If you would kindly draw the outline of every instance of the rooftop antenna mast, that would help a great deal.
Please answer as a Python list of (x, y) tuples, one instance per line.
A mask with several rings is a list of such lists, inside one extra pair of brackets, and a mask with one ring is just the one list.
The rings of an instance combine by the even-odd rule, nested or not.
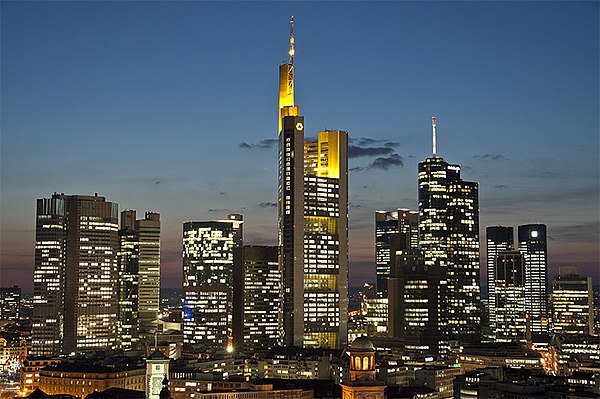
[(433, 157), (436, 158), (436, 144), (437, 146), (436, 139), (436, 118), (434, 115), (432, 118), (432, 141), (433, 153)]
[(294, 34), (294, 16), (291, 16), (290, 21), (290, 37), (289, 41), (290, 41), (289, 60), (289, 64), (293, 66), (294, 60), (295, 49), (294, 47), (295, 43)]

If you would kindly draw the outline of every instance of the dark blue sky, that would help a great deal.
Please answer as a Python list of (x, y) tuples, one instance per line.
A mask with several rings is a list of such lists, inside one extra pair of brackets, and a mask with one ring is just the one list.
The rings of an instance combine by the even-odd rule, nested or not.
[(286, 59), (289, 15), (296, 16), (296, 95), (310, 136), (325, 128), (348, 130), (354, 146), (377, 148), (377, 155), (350, 158), (350, 284), (374, 279), (373, 211), (417, 206), (416, 164), (431, 153), (430, 117), (438, 117), (438, 155), (463, 166), (463, 178), (480, 182), (481, 229), (493, 224), (547, 223), (550, 240), (550, 275), (561, 265), (574, 264), (597, 279), (599, 264), (599, 2), (419, 2), (242, 3), (166, 2), (1, 2), (1, 248), (1, 283), (32, 287), (35, 199), (57, 192), (88, 194), (98, 192), (126, 209), (159, 211), (163, 221), (163, 286), (180, 285), (182, 221), (221, 218), (231, 210), (245, 214), (245, 243), (274, 244), (276, 235), (276, 147), (269, 146), (276, 137), (277, 66)]

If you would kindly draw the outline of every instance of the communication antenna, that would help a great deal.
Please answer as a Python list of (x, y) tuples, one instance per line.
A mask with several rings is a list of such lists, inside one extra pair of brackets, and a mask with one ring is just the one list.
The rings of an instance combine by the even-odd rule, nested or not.
[(432, 141), (433, 153), (433, 157), (436, 158), (436, 118), (434, 115), (432, 118)]
[(294, 59), (295, 50), (294, 46), (295, 42), (294, 35), (294, 16), (291, 16), (290, 21), (290, 37), (289, 42), (290, 40), (290, 45), (289, 56), (290, 56), (289, 60), (289, 64), (293, 65)]

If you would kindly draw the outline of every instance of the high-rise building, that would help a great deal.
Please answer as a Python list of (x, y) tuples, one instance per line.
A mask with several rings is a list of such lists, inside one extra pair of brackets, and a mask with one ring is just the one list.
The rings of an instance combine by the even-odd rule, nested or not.
[(210, 350), (220, 352), (233, 351), (234, 333), (238, 334), (234, 326), (239, 323), (238, 318), (243, 316), (242, 312), (234, 313), (234, 276), (243, 274), (233, 268), (241, 267), (241, 259), (242, 227), (241, 215), (230, 215), (230, 220), (197, 222), (187, 222), (183, 224), (183, 344), (191, 350)]
[(441, 268), (443, 276), (440, 285), (439, 327), (448, 344), (443, 344), (440, 348), (441, 352), (450, 344), (477, 341), (480, 337), (480, 312), (479, 304), (480, 298), (479, 275), (479, 222), (478, 183), (461, 180), (460, 166), (450, 164), (436, 154), (436, 121), (435, 116), (432, 120), (433, 134), (433, 155), (419, 163), (419, 247), (424, 253), (426, 266)]
[(244, 263), (243, 271), (244, 293), (244, 350), (249, 355), (256, 352), (265, 352), (279, 344), (278, 318), (281, 294), (281, 279), (278, 264), (278, 248), (274, 246), (245, 246), (243, 251)]
[(34, 309), (32, 329), (32, 354), (37, 355), (55, 355), (63, 353), (82, 352), (97, 349), (111, 348), (115, 342), (117, 305), (116, 294), (118, 235), (118, 204), (105, 201), (105, 197), (55, 194), (51, 197), (37, 200), (34, 287)]
[(495, 302), (496, 256), (502, 251), (509, 251), (514, 250), (514, 235), (512, 227), (496, 226), (486, 227), (486, 247), (487, 269), (488, 297), (489, 322), (492, 333), (496, 328), (496, 317), (495, 313), (496, 307)]
[(159, 314), (160, 296), (160, 214), (151, 212), (146, 212), (144, 219), (136, 220), (136, 210), (121, 211), (121, 227), (119, 231), (118, 277), (118, 303), (117, 346), (126, 349), (139, 339), (139, 334), (149, 334), (156, 328), (155, 324)]
[(438, 315), (441, 272), (440, 268), (426, 266), (423, 254), (419, 249), (407, 249), (395, 252), (394, 262), (388, 282), (389, 318), (388, 326), (389, 330), (389, 336), (403, 339), (406, 351), (417, 354), (429, 356), (436, 356), (439, 352), (440, 332)]
[(494, 334), (496, 340), (502, 342), (521, 341), (525, 340), (526, 321), (525, 302), (525, 276), (524, 261), (522, 253), (518, 251), (501, 251), (495, 255), (494, 282), (494, 301), (496, 320)]
[(304, 118), (299, 115), (299, 108), (294, 105), (294, 42), (292, 21), (290, 44), (290, 59), (280, 67), (279, 132), (278, 228), (279, 264), (283, 280), (283, 305), (280, 317), (284, 344), (297, 346), (341, 348), (347, 343), (348, 271), (347, 153), (348, 137), (345, 131), (325, 131), (319, 133), (316, 141), (304, 142)]
[(547, 285), (548, 281), (547, 274), (547, 243), (546, 226), (541, 224), (518, 225), (518, 249), (524, 254), (525, 268), (525, 281), (526, 311), (529, 316), (531, 324), (531, 331), (535, 333), (546, 332), (548, 328), (548, 304)]
[(6, 320), (13, 322), (18, 322), (20, 317), (21, 287), (15, 285), (11, 287), (0, 287), (0, 321)]
[(552, 285), (552, 309), (553, 307), (552, 320), (553, 332), (557, 334), (583, 334), (593, 335), (594, 331), (594, 314), (593, 299), (592, 278), (578, 275), (576, 266), (559, 267), (559, 275), (554, 278)]
[[(391, 268), (395, 260), (394, 254), (398, 250), (413, 248), (414, 249), (418, 248), (418, 212), (403, 208), (393, 211), (375, 211), (375, 233), (377, 288), (377, 294), (379, 298), (387, 298), (387, 280), (390, 274)], [(405, 233), (401, 238), (398, 233)]]

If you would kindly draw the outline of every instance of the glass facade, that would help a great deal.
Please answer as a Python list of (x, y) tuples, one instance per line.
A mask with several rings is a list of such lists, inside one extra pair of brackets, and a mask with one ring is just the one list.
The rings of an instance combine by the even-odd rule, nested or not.
[(514, 235), (512, 227), (494, 226), (486, 227), (486, 247), (487, 269), (488, 295), (489, 322), (492, 333), (496, 330), (496, 325), (495, 285), (496, 273), (496, 256), (502, 251), (507, 251), (514, 250)]
[(530, 318), (532, 332), (537, 333), (548, 331), (548, 304), (547, 285), (548, 281), (547, 274), (547, 243), (546, 226), (542, 224), (530, 224), (518, 226), (518, 235), (519, 249), (524, 256), (525, 266), (525, 279), (526, 311)]
[(526, 314), (525, 309), (525, 272), (523, 255), (518, 251), (500, 251), (495, 258), (495, 265), (494, 274), (495, 278), (494, 285), (495, 286), (494, 297), (496, 320), (494, 332), (496, 340), (500, 342), (525, 341)]

